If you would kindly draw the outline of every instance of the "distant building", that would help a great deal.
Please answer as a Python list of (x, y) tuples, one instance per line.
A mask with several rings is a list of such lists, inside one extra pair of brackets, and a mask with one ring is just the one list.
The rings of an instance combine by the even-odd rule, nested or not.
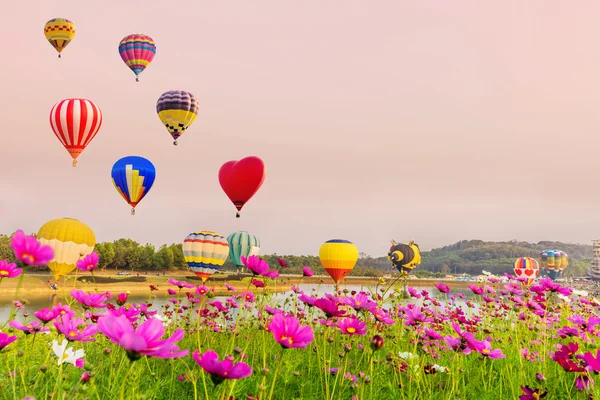
[(600, 240), (595, 240), (592, 242), (593, 246), (593, 259), (591, 265), (587, 271), (589, 277), (593, 280), (600, 280)]

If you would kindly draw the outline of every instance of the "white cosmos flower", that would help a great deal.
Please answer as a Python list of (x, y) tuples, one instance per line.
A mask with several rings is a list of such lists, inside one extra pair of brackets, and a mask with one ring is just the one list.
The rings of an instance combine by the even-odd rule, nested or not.
[(586, 297), (590, 294), (589, 293), (588, 291), (580, 290), (573, 290), (572, 293), (577, 295), (580, 296)]
[(557, 294), (557, 297), (561, 299), (567, 303), (570, 303), (571, 301), (571, 299), (567, 296), (565, 296), (561, 294)]
[(52, 345), (52, 349), (58, 358), (58, 366), (65, 362), (69, 363), (75, 366), (78, 359), (84, 357), (84, 350), (82, 349), (74, 351), (72, 348), (67, 348), (68, 343), (66, 339), (63, 339), (62, 343), (60, 346), (57, 341), (53, 339)]

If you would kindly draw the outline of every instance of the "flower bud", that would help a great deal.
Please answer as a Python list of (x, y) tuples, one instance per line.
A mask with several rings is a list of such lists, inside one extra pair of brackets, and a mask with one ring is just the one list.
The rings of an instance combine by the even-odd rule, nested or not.
[(374, 335), (371, 340), (370, 345), (374, 352), (375, 351), (380, 350), (384, 345), (384, 339), (379, 335)]

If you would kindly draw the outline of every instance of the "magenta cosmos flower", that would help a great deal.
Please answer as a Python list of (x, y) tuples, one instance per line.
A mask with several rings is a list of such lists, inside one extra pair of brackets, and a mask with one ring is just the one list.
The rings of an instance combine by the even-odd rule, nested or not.
[(112, 341), (125, 349), (128, 357), (132, 361), (139, 360), (143, 355), (160, 358), (178, 358), (188, 355), (188, 350), (181, 351), (176, 343), (182, 339), (185, 332), (181, 329), (177, 329), (169, 339), (161, 340), (164, 334), (164, 327), (161, 321), (155, 318), (150, 318), (134, 329), (130, 321), (124, 316), (115, 317), (107, 314), (99, 318), (98, 323), (98, 329)]
[(4, 348), (12, 343), (17, 340), (17, 336), (9, 336), (8, 334), (1, 332), (0, 333), (0, 350), (4, 349)]
[(85, 308), (105, 308), (108, 306), (104, 303), (107, 299), (106, 294), (99, 294), (93, 293), (85, 294), (83, 290), (72, 290), (71, 293), (72, 297), (80, 303)]
[(86, 325), (82, 319), (77, 318), (71, 319), (70, 315), (65, 315), (54, 322), (54, 325), (57, 330), (64, 335), (67, 340), (72, 341), (86, 342), (95, 341), (94, 335), (97, 333), (98, 329), (95, 324)]
[(167, 281), (171, 284), (178, 287), (180, 289), (185, 288), (183, 287), (190, 289), (195, 288), (195, 285), (192, 284), (184, 281), (178, 281), (174, 279), (171, 278)]
[(99, 261), (99, 257), (97, 253), (96, 252), (92, 252), (92, 253), (86, 256), (82, 259), (76, 262), (76, 266), (79, 270), (84, 271), (91, 271), (95, 269), (98, 265)]
[(28, 265), (42, 266), (48, 264), (54, 257), (54, 250), (49, 246), (43, 245), (33, 236), (26, 236), (22, 230), (18, 230), (13, 236), (11, 240), (11, 247), (12, 247), (16, 257), (22, 262)]
[(286, 316), (282, 314), (278, 314), (273, 317), (268, 327), (270, 332), (272, 332), (275, 340), (284, 348), (304, 348), (315, 339), (313, 329), (309, 326), (301, 327), (298, 319), (290, 315)]
[(312, 271), (308, 266), (304, 266), (303, 269), (303, 276), (306, 277), (312, 277), (314, 275)]
[(252, 368), (244, 362), (240, 362), (236, 364), (227, 359), (220, 361), (218, 359), (218, 354), (213, 350), (206, 351), (204, 354), (200, 354), (196, 349), (192, 356), (196, 363), (208, 373), (215, 384), (220, 384), (226, 379), (240, 379), (248, 377), (252, 374)]
[(242, 262), (254, 275), (258, 275), (272, 278), (274, 279), (279, 277), (278, 271), (273, 270), (269, 270), (269, 264), (265, 261), (253, 255), (247, 258), (243, 256), (240, 258)]
[(34, 312), (34, 316), (40, 320), (43, 324), (46, 324), (51, 321), (55, 319), (59, 315), (57, 310), (53, 309), (44, 308), (40, 309), (39, 309)]
[(13, 278), (18, 276), (22, 274), (22, 269), (15, 267), (17, 266), (13, 263), (8, 263), (8, 262), (4, 260), (0, 260), (0, 281), (4, 278)]
[(367, 328), (365, 323), (355, 318), (346, 318), (339, 320), (337, 325), (341, 332), (345, 335), (363, 335), (367, 333)]

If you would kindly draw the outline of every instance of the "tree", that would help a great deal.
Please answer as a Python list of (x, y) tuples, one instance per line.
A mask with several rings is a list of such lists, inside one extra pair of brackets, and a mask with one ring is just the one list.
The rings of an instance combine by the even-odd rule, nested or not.
[(447, 264), (443, 264), (441, 267), (441, 272), (445, 275), (449, 274), (451, 272), (451, 268)]

